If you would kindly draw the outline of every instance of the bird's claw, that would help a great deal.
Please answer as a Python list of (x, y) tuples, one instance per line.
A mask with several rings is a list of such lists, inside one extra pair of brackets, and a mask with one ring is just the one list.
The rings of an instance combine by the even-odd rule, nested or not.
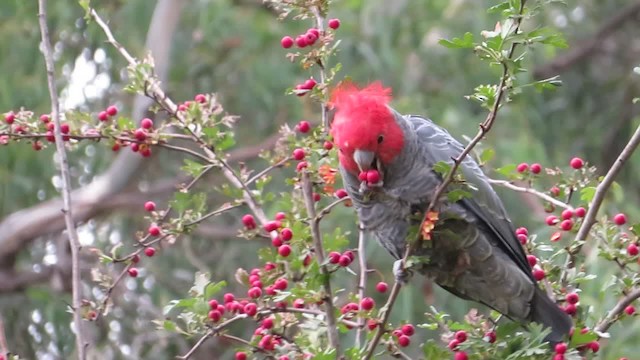
[(406, 285), (411, 278), (413, 274), (411, 270), (408, 269), (403, 266), (403, 262), (402, 260), (398, 260), (394, 262), (393, 267), (393, 272), (395, 279), (396, 282), (402, 285)]

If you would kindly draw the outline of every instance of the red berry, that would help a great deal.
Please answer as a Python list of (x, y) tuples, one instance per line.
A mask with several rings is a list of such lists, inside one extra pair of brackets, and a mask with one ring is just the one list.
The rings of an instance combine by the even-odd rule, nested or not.
[(275, 215), (274, 219), (278, 221), (282, 221), (282, 220), (286, 219), (286, 213), (282, 212), (277, 212)]
[(405, 347), (409, 346), (411, 341), (409, 337), (405, 335), (401, 335), (398, 339), (398, 343), (401, 347)]
[(294, 308), (299, 308), (297, 309), (304, 308), (305, 303), (303, 299), (297, 298), (299, 299), (294, 300), (293, 305)]
[(243, 309), (244, 313), (248, 315), (249, 316), (255, 316), (257, 312), (257, 305), (254, 303), (247, 303), (244, 307)]
[(318, 29), (316, 28), (311, 28), (307, 30), (307, 33), (312, 33), (318, 38), (320, 37), (320, 33)]
[(219, 321), (222, 317), (222, 315), (217, 309), (215, 310), (211, 310), (208, 315), (210, 319), (214, 322), (215, 322)]
[(380, 180), (380, 175), (378, 171), (374, 169), (367, 171), (366, 175), (366, 179), (368, 183), (373, 184), (375, 184), (379, 182)]
[(46, 114), (44, 114), (40, 116), (40, 121), (43, 123), (48, 124), (51, 120), (50, 115)]
[(213, 299), (212, 298), (209, 302), (210, 309), (214, 310), (218, 310), (218, 308), (219, 304), (217, 300)]
[(151, 155), (151, 151), (150, 147), (146, 146), (148, 147), (144, 147), (140, 150), (140, 154), (144, 157), (150, 157)]
[(290, 36), (284, 36), (281, 40), (281, 46), (286, 49), (290, 48), (292, 47), (294, 43), (294, 39)]
[(225, 304), (228, 303), (233, 302), (235, 300), (235, 296), (231, 293), (225, 293), (223, 297), (223, 298)]
[(547, 225), (552, 226), (558, 223), (559, 221), (559, 219), (554, 215), (548, 215), (545, 221)]
[(544, 270), (540, 269), (534, 269), (532, 273), (534, 277), (537, 281), (540, 281), (545, 278), (546, 274), (545, 274)]
[(539, 163), (535, 163), (530, 166), (530, 171), (534, 174), (539, 174), (541, 172), (542, 168), (540, 164)]
[(377, 321), (373, 319), (369, 319), (367, 322), (367, 328), (372, 331), (373, 330), (377, 328), (378, 324), (378, 322)]
[(334, 30), (339, 28), (340, 26), (340, 20), (336, 18), (335, 18), (328, 20), (328, 24), (329, 28), (334, 29)]
[(639, 250), (638, 246), (634, 243), (630, 244), (629, 244), (627, 248), (627, 252), (629, 256), (634, 256), (638, 255), (640, 251)]
[(527, 243), (528, 239), (527, 235), (523, 234), (519, 234), (518, 233), (517, 238), (522, 245), (525, 245)]
[(633, 315), (635, 312), (636, 311), (634, 306), (632, 305), (628, 305), (624, 310), (627, 315)]
[(248, 296), (255, 299), (256, 298), (260, 297), (262, 295), (262, 291), (261, 288), (257, 287), (254, 286), (249, 289), (247, 293)]
[(284, 244), (283, 243), (281, 236), (277, 236), (273, 238), (272, 239), (272, 245), (277, 248)]
[(565, 343), (558, 343), (557, 345), (556, 343), (555, 350), (556, 354), (565, 354), (568, 348), (567, 344)]
[(42, 149), (42, 143), (39, 141), (35, 141), (32, 145), (33, 150), (38, 151)]
[(591, 350), (593, 353), (597, 353), (599, 351), (600, 347), (600, 345), (598, 341), (593, 341), (589, 343), (588, 346)]
[(247, 214), (242, 217), (242, 222), (247, 229), (254, 229), (256, 228), (256, 224), (255, 219), (252, 214)]
[(296, 171), (299, 172), (300, 172), (304, 169), (308, 167), (308, 163), (305, 161), (300, 161), (297, 165), (296, 167)]
[(15, 114), (12, 112), (8, 112), (10, 113), (6, 113), (4, 119), (5, 117), (5, 122), (8, 124), (13, 124), (15, 120)]
[(488, 331), (484, 336), (485, 341), (490, 342), (488, 343), (493, 343), (496, 341), (497, 337), (496, 333), (493, 331)]
[(348, 194), (345, 189), (337, 189), (335, 193), (336, 196), (341, 199), (347, 196), (348, 196)]
[(304, 150), (300, 148), (298, 148), (293, 151), (293, 157), (294, 159), (299, 161), (304, 159), (306, 154)]
[(570, 304), (577, 304), (579, 301), (579, 295), (576, 293), (568, 293), (566, 297), (566, 301)]
[(586, 209), (582, 207), (580, 207), (575, 209), (575, 215), (580, 218), (584, 217), (586, 214)]
[(159, 236), (161, 232), (161, 228), (156, 225), (151, 225), (148, 230), (148, 233), (152, 236)]
[(468, 356), (466, 352), (462, 351), (457, 351), (454, 355), (454, 360), (468, 360)]
[(467, 339), (467, 334), (465, 331), (461, 330), (455, 333), (455, 339), (458, 340), (459, 343), (462, 343), (466, 341)]
[(137, 128), (134, 133), (134, 137), (139, 141), (143, 141), (146, 140), (147, 136), (147, 134), (145, 130), (141, 128)]
[(314, 201), (317, 202), (321, 200), (321, 195), (318, 193), (313, 193), (312, 196)]
[(288, 281), (284, 278), (280, 278), (276, 280), (274, 284), (275, 289), (283, 291), (287, 289), (288, 285)]
[(194, 98), (195, 101), (199, 103), (205, 103), (207, 100), (205, 95), (203, 94), (197, 94)]
[(277, 229), (281, 227), (281, 222), (276, 220), (277, 221), (271, 221), (267, 222), (264, 226), (264, 230), (268, 232), (276, 231)]
[(537, 258), (533, 255), (527, 255), (527, 260), (531, 267), (535, 266), (537, 263)]
[(301, 88), (307, 90), (312, 90), (317, 84), (317, 82), (312, 78), (311, 78), (307, 80), (302, 84)]
[(415, 333), (415, 327), (411, 324), (406, 324), (401, 327), (401, 330), (404, 335), (411, 336)]
[(365, 171), (363, 171), (359, 173), (358, 178), (361, 181), (366, 181), (367, 179), (367, 172)]
[(573, 227), (574, 224), (572, 220), (568, 219), (567, 220), (563, 220), (560, 225), (561, 229), (565, 231), (570, 231)]
[(550, 193), (554, 196), (556, 197), (559, 196), (560, 192), (560, 189), (556, 186), (554, 186), (550, 188)]
[(144, 251), (146, 256), (151, 257), (153, 257), (154, 256), (156, 252), (155, 248), (151, 247), (146, 247)]
[(526, 163), (520, 163), (516, 168), (517, 172), (522, 173), (526, 172), (529, 168), (529, 165)]
[(355, 255), (352, 250), (348, 250), (343, 253), (343, 255), (344, 255), (349, 257), (351, 261), (355, 260)]
[(450, 350), (456, 350), (459, 344), (459, 342), (455, 339), (454, 339), (449, 342), (448, 346)]
[(323, 145), (323, 148), (326, 150), (331, 150), (333, 147), (333, 143), (329, 141), (325, 141)]
[(105, 122), (103, 121), (107, 121), (109, 118), (109, 116), (107, 112), (105, 111), (101, 111), (100, 113), (99, 111), (98, 118), (99, 120)]
[(303, 260), (303, 266), (307, 267), (308, 266), (311, 264), (312, 258), (308, 253)]
[(570, 219), (574, 216), (574, 212), (570, 209), (565, 209), (561, 214), (562, 219), (566, 220)]
[(310, 46), (314, 44), (318, 38), (313, 32), (308, 32), (304, 35), (306, 39), (306, 41), (308, 46)]
[(117, 115), (118, 111), (117, 107), (113, 105), (107, 107), (106, 112), (109, 116), (113, 116)]
[(291, 248), (289, 245), (285, 244), (286, 245), (281, 245), (278, 249), (278, 254), (283, 257), (287, 257), (289, 256), (291, 252)]
[(69, 124), (65, 123), (64, 123), (60, 125), (60, 130), (62, 134), (68, 134), (70, 130), (70, 128)]
[(136, 254), (131, 258), (131, 261), (134, 263), (138, 263), (140, 260), (140, 256)]
[(153, 122), (152, 120), (148, 118), (143, 118), (145, 119), (142, 119), (140, 124), (143, 129), (151, 129), (153, 126)]
[(524, 227), (520, 227), (516, 229), (515, 234), (518, 235), (522, 234), (526, 236), (528, 235), (528, 229)]
[(300, 47), (298, 48), (303, 48), (307, 46), (307, 40), (305, 35), (298, 35), (295, 40), (296, 46)]
[(155, 211), (156, 205), (155, 203), (151, 201), (147, 201), (144, 205), (145, 210), (149, 212)]
[(292, 239), (293, 235), (293, 233), (291, 229), (289, 228), (284, 228), (280, 231), (280, 235), (283, 241), (289, 241)]
[(130, 147), (133, 152), (138, 152), (139, 150), (139, 144), (136, 143), (132, 143)]
[(570, 166), (575, 169), (579, 169), (583, 167), (584, 166), (584, 162), (582, 159), (578, 157), (575, 157), (570, 160)]
[(563, 354), (555, 354), (552, 359), (553, 360), (565, 360), (565, 358)]
[(275, 264), (271, 262), (267, 262), (264, 267), (265, 271), (270, 271), (275, 269), (276, 267), (276, 265)]
[(613, 218), (614, 223), (617, 225), (623, 225), (627, 222), (626, 215), (622, 213), (617, 213)]
[(301, 133), (306, 133), (310, 131), (311, 127), (309, 122), (307, 121), (300, 121), (297, 126), (297, 130)]
[(376, 291), (381, 292), (379, 293), (384, 293), (388, 290), (388, 286), (387, 283), (383, 282), (379, 282), (376, 286)]
[(552, 242), (556, 242), (560, 240), (562, 236), (562, 233), (558, 231), (552, 234), (550, 240)]
[(134, 277), (134, 278), (138, 276), (138, 272), (137, 268), (132, 267), (128, 269), (128, 272), (129, 276)]
[(403, 335), (402, 331), (399, 329), (397, 329), (392, 332), (392, 335), (397, 338)]
[(333, 251), (328, 254), (329, 262), (333, 264), (338, 264), (340, 260), (341, 256), (341, 255), (339, 252)]
[(247, 354), (244, 352), (236, 352), (235, 357), (236, 360), (247, 360)]
[(361, 300), (360, 305), (363, 310), (367, 311), (372, 310), (375, 305), (375, 303), (373, 299), (369, 297), (366, 297)]
[(273, 326), (274, 325), (273, 318), (265, 318), (262, 322), (261, 324), (262, 328), (267, 329), (271, 329)]
[(574, 316), (577, 312), (577, 306), (574, 304), (567, 304), (564, 309), (565, 313), (566, 313), (571, 316)]
[(345, 255), (341, 255), (343, 256), (340, 256), (339, 261), (340, 266), (346, 267), (349, 266), (352, 261), (351, 258)]

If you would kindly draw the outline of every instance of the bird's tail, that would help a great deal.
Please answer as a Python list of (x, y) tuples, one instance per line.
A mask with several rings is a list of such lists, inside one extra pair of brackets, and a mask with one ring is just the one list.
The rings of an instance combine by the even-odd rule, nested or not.
[(544, 326), (551, 328), (551, 332), (545, 339), (553, 346), (558, 343), (564, 341), (573, 326), (573, 323), (570, 317), (553, 301), (539, 288), (537, 288), (531, 305), (531, 320)]

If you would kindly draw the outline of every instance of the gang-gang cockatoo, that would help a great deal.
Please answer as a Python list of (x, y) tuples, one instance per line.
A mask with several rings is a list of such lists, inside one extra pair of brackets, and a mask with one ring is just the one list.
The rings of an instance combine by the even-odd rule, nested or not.
[[(365, 230), (372, 232), (383, 247), (397, 260), (403, 257), (410, 228), (418, 225), (436, 189), (443, 182), (442, 175), (434, 170), (434, 165), (442, 160), (449, 163), (463, 151), (463, 146), (446, 131), (429, 120), (418, 116), (400, 114), (390, 107), (391, 91), (378, 82), (361, 89), (351, 83), (343, 83), (332, 92), (330, 106), (336, 110), (330, 132), (339, 151), (340, 170), (346, 190), (351, 197)], [(547, 339), (550, 343), (560, 342), (572, 327), (572, 320), (537, 285), (522, 247), (500, 199), (489, 184), (488, 179), (474, 160), (468, 155), (458, 168), (472, 195), (451, 203), (445, 195), (435, 208), (438, 218), (428, 240), (424, 240), (413, 255), (424, 259), (414, 268), (448, 291), (462, 298), (482, 303), (521, 323), (536, 322), (552, 329)], [(398, 260), (395, 267), (396, 278), (407, 277)], [(374, 179), (359, 178), (360, 174), (374, 170)]]

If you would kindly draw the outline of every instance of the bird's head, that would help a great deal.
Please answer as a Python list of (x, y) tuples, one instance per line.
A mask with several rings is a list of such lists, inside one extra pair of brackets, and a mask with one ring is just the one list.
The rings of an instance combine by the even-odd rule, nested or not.
[(355, 175), (374, 168), (382, 173), (384, 167), (391, 163), (396, 156), (402, 151), (404, 144), (404, 136), (401, 128), (396, 121), (394, 113), (388, 105), (391, 98), (391, 88), (386, 88), (379, 82), (375, 82), (362, 89), (353, 84), (348, 82), (340, 85), (332, 92), (330, 107), (336, 110), (331, 128), (334, 144), (339, 148), (339, 161), (346, 170)]

